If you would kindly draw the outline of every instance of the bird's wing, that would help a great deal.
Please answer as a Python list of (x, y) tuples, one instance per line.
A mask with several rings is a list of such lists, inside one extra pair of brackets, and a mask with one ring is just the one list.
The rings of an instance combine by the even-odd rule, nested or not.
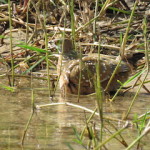
[[(68, 83), (70, 82), (76, 85), (80, 84), (79, 83), (79, 78), (81, 75), (81, 84), (84, 86), (89, 86), (89, 82), (90, 84), (94, 84), (94, 77), (96, 80), (96, 70), (98, 63), (98, 57), (96, 56), (85, 56), (87, 57), (83, 57), (81, 61), (79, 60), (75, 60), (69, 61), (67, 65), (66, 65), (64, 70), (63, 77), (67, 84)], [(99, 64), (100, 78), (101, 82), (105, 82), (106, 81), (110, 78), (118, 63), (118, 60), (116, 60), (116, 57), (110, 56), (112, 57), (106, 56), (101, 56), (100, 62)], [(127, 72), (131, 69), (130, 68), (125, 62), (121, 62), (120, 66), (119, 67), (116, 72), (116, 74), (119, 74), (121, 72)]]

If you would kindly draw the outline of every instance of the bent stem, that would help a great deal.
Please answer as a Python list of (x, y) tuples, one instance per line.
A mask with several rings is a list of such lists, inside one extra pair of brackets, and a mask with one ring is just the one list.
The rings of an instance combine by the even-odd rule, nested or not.
[[(56, 102), (58, 103), (51, 102), (53, 103), (46, 104), (36, 105), (36, 109), (39, 109), (43, 107), (54, 106), (58, 105), (62, 105), (71, 106), (76, 108), (81, 109), (88, 112), (93, 113), (97, 116), (99, 116), (99, 114), (97, 111), (96, 113), (94, 109), (94, 111), (83, 106), (75, 104), (68, 102)], [(104, 117), (102, 118), (108, 120), (113, 121), (120, 122), (124, 123), (126, 121), (118, 119), (109, 117)], [(133, 125), (131, 124), (133, 123), (129, 122), (130, 125)]]
[[(120, 82), (121, 87), (120, 85), (120, 87), (115, 94), (112, 99), (109, 100), (112, 102), (118, 94), (121, 89), (125, 86), (127, 85), (125, 84), (127, 84), (136, 78), (141, 76), (141, 74), (142, 74), (146, 71), (144, 70), (143, 70), (139, 72), (130, 78), (125, 82), (123, 84)], [(118, 82), (119, 82), (119, 81), (118, 80)]]
[(110, 78), (104, 91), (107, 91), (116, 73), (120, 65), (122, 60), (121, 61), (121, 57), (116, 67), (111, 76), (111, 78)]
[(92, 23), (98, 18), (102, 17), (107, 8), (115, 3), (117, 0), (116, 0), (112, 2), (110, 0), (106, 0), (106, 1), (101, 9), (99, 14), (88, 22), (83, 25), (77, 29), (75, 33), (77, 34), (79, 31), (88, 26), (88, 25)]
[(108, 82), (107, 87), (106, 85), (105, 91), (107, 91), (116, 73), (120, 65), (122, 60), (124, 57), (124, 53), (127, 40), (127, 38), (129, 31), (131, 23), (134, 13), (137, 3), (137, 0), (134, 5), (134, 7), (130, 16), (127, 28), (124, 36), (123, 39), (120, 49), (120, 53), (121, 57), (119, 57), (119, 61), (114, 71), (113, 72), (113, 73), (109, 81)]
[(97, 108), (95, 108), (95, 109), (89, 118), (86, 122), (86, 125), (83, 129), (81, 133), (80, 138), (82, 141), (83, 137), (83, 136), (86, 130), (87, 126), (91, 120), (94, 116), (97, 110)]
[(127, 39), (128, 35), (129, 32), (130, 28), (130, 27), (134, 13), (137, 3), (137, 0), (134, 5), (133, 9), (130, 16), (127, 28), (126, 29), (126, 30), (122, 43), (120, 50), (121, 57), (124, 58), (125, 47), (127, 42), (128, 37)]
[(145, 66), (146, 70), (146, 73), (143, 80), (140, 85), (132, 101), (126, 114), (124, 118), (125, 120), (127, 118), (135, 101), (136, 97), (137, 97), (139, 92), (140, 92), (140, 90), (144, 84), (144, 82), (146, 79), (148, 75), (150, 70), (149, 65), (150, 65), (149, 62), (149, 57), (148, 48), (147, 33), (147, 25), (146, 20), (144, 17), (143, 24), (143, 30), (145, 45), (145, 52), (146, 62)]
[(137, 137), (125, 150), (130, 150), (138, 141), (150, 131), (150, 119), (149, 121), (143, 132), (140, 134), (141, 135)]
[(123, 128), (122, 128), (115, 133), (107, 139), (102, 143), (101, 143), (93, 150), (98, 150), (107, 143), (119, 134), (125, 130), (128, 126), (129, 125), (127, 121), (126, 123)]

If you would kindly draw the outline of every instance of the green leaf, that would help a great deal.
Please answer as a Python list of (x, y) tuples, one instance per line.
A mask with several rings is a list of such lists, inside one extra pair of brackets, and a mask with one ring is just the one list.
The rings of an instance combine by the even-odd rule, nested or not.
[(142, 132), (143, 128), (144, 129), (146, 125), (146, 120), (148, 113), (146, 111), (146, 113), (143, 117), (140, 124), (139, 125), (140, 132)]
[(0, 39), (3, 39), (5, 36), (4, 35), (0, 35)]
[(123, 83), (119, 80), (117, 80), (118, 83), (122, 86), (123, 86)]
[(138, 77), (145, 72), (146, 69), (145, 69), (141, 71), (140, 71), (133, 76), (128, 79), (124, 84), (123, 82), (123, 86), (124, 86), (133, 80)]
[(77, 139), (74, 139), (73, 141), (81, 145), (83, 144), (79, 134), (76, 129), (75, 127), (72, 127), (75, 135)]
[(70, 143), (66, 143), (66, 144), (70, 150), (74, 150), (72, 146), (71, 147)]
[(47, 51), (39, 48), (27, 45), (16, 45), (19, 47), (27, 49), (41, 53), (46, 53)]
[(15, 90), (15, 88), (13, 87), (8, 86), (1, 84), (0, 83), (0, 87), (2, 87), (2, 88), (12, 92), (16, 91)]
[(5, 4), (9, 3), (5, 0), (0, 0), (0, 2), (4, 3)]
[[(127, 11), (123, 10), (113, 7), (108, 7), (108, 9), (119, 12), (130, 15), (131, 13), (131, 11)], [(102, 5), (104, 4), (99, 4), (100, 7), (104, 6)]]
[(29, 72), (34, 68), (46, 58), (46, 56), (43, 57), (39, 60), (27, 70), (24, 72), (22, 73), (25, 74)]

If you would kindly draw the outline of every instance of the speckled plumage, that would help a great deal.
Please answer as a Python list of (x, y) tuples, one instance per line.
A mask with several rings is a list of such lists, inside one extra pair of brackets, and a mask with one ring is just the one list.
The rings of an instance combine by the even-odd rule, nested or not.
[[(60, 56), (59, 60), (58, 69), (58, 74), (60, 74), (60, 77), (59, 84), (63, 94), (71, 93), (72, 94), (78, 94), (79, 80), (80, 72), (81, 74), (80, 94), (84, 95), (93, 93), (95, 92), (95, 88), (96, 74), (96, 68), (99, 59), (98, 54), (93, 54), (86, 56), (85, 56), (81, 59), (75, 59), (69, 60), (67, 56), (65, 54), (65, 46), (64, 48), (64, 54)], [(143, 55), (138, 54), (136, 57), (135, 53), (136, 54), (135, 52), (134, 54), (129, 56), (129, 57), (122, 61), (107, 91), (108, 92), (114, 91), (118, 89), (121, 85), (116, 81), (118, 80), (122, 82), (122, 83), (126, 81), (128, 78), (131, 72), (131, 70), (135, 68), (134, 64), (135, 62), (143, 57)], [(102, 88), (105, 89), (108, 82), (111, 76), (119, 61), (119, 57), (106, 55), (101, 54), (100, 57), (100, 69), (99, 67), (100, 73), (100, 79)], [(64, 41), (64, 45), (69, 43), (68, 42), (67, 40), (66, 44)], [(59, 64), (63, 61), (62, 65)], [(61, 65), (62, 69), (59, 69)], [(68, 55), (68, 51), (67, 49), (67, 53)], [(70, 52), (71, 54), (71, 49)]]

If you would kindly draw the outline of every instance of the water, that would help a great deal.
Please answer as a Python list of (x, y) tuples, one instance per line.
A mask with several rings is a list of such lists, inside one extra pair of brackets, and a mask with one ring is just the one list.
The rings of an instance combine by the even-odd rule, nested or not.
[[(4, 89), (0, 88), (0, 103), (1, 101), (0, 110), (0, 150), (7, 150), (5, 149), (18, 150), (22, 149), (25, 150), (33, 150), (37, 149), (52, 150), (68, 150), (66, 143), (70, 143), (75, 149), (84, 149), (80, 145), (75, 143), (74, 140), (76, 138), (73, 131), (73, 127), (76, 127), (78, 131), (82, 130), (85, 124), (85, 114), (83, 110), (69, 106), (63, 105), (59, 105), (46, 107), (36, 110), (30, 123), (26, 134), (23, 147), (21, 147), (21, 140), (27, 123), (31, 115), (32, 110), (31, 99), (30, 79), (23, 78), (21, 79), (18, 78), (16, 83), (18, 87), (15, 92), (11, 92)], [(112, 103), (105, 101), (104, 104), (104, 116), (119, 119), (123, 117), (130, 103), (137, 88), (136, 88), (126, 94), (118, 96), (116, 100)], [(149, 93), (148, 95), (144, 89), (142, 89), (140, 94), (137, 99), (133, 107), (129, 118), (133, 119), (135, 114), (140, 115), (150, 110)], [(65, 101), (80, 105), (88, 108), (94, 110), (95, 106), (95, 96), (81, 96), (79, 104), (76, 96), (69, 96)], [(34, 96), (35, 104), (37, 105), (50, 103), (47, 90), (34, 90)], [(138, 135), (134, 127), (129, 127), (131, 128), (127, 130), (122, 134), (126, 140), (129, 145)], [(113, 149), (117, 150), (124, 149), (126, 148), (114, 139), (107, 144), (108, 149)], [(33, 88), (39, 88), (46, 87), (47, 85), (46, 81), (41, 80), (33, 79)], [(144, 150), (149, 150), (150, 145), (149, 141), (150, 139), (150, 135), (148, 134), (142, 139), (142, 145)], [(65, 100), (60, 97), (60, 91), (58, 90), (54, 98), (54, 102), (61, 102)], [(0, 83), (7, 84), (8, 82), (7, 78), (0, 77)], [(119, 129), (123, 126), (117, 122), (115, 124)], [(98, 117), (94, 116), (94, 122), (99, 121)], [(105, 139), (110, 136), (109, 132), (105, 135)], [(97, 130), (99, 128), (99, 124), (97, 122), (96, 126)], [(87, 118), (91, 113), (86, 113)], [(112, 131), (112, 127), (106, 126)], [(149, 88), (150, 84), (145, 85)]]

